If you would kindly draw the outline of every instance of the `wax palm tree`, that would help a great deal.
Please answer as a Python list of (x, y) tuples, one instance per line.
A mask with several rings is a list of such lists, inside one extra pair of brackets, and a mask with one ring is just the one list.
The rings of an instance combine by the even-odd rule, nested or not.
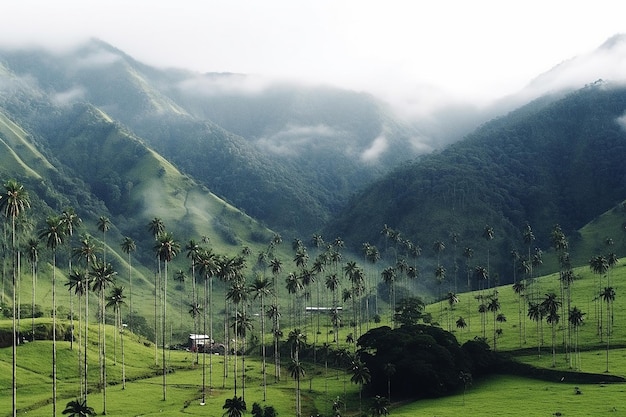
[[(191, 262), (191, 271), (192, 293), (192, 305), (199, 306), (198, 300), (198, 296), (196, 288), (196, 276), (195, 271), (196, 265), (200, 255), (202, 248), (193, 240), (191, 240), (186, 244), (185, 249), (187, 252), (187, 258), (189, 258)], [(194, 334), (198, 334), (198, 319), (199, 315), (195, 314), (197, 315), (193, 315), (194, 325)], [(196, 349), (196, 363), (198, 363), (198, 357), (199, 353)]]
[(463, 329), (467, 328), (467, 323), (465, 319), (461, 316), (456, 320), (456, 327), (459, 329)]
[(396, 372), (396, 368), (395, 364), (391, 363), (386, 363), (383, 367), (383, 371), (385, 375), (387, 378), (387, 391), (388, 395), (387, 397), (389, 404), (391, 401), (391, 378)]
[(183, 320), (184, 322), (183, 310), (185, 291), (185, 283), (187, 279), (187, 275), (181, 268), (175, 272), (174, 276), (174, 280), (178, 283), (179, 287), (180, 295), (180, 327), (183, 328)]
[(266, 377), (266, 358), (265, 335), (265, 297), (271, 295), (271, 284), (268, 279), (259, 277), (251, 284), (250, 289), (253, 295), (254, 300), (260, 299), (260, 307), (261, 329), (260, 338), (261, 344), (262, 364), (263, 386), (263, 400), (266, 401), (266, 388), (267, 384)]
[[(73, 208), (67, 208), (61, 213), (60, 218), (65, 236), (67, 237), (66, 241), (71, 256), (71, 246), (75, 228), (79, 227), (82, 221)], [(74, 314), (72, 293), (70, 292), (69, 300), (70, 316), (70, 350), (73, 350), (74, 330)], [(68, 271), (72, 271), (72, 258), (70, 255), (68, 263)]]
[(122, 251), (127, 254), (128, 268), (129, 290), (128, 292), (129, 296), (129, 314), (128, 321), (129, 329), (133, 332), (133, 309), (132, 296), (133, 292), (132, 283), (132, 267), (131, 254), (136, 251), (136, 246), (135, 242), (132, 238), (128, 237), (124, 237), (121, 246)]
[(459, 303), (459, 297), (453, 292), (448, 292), (446, 299), (448, 303), (449, 308), (448, 309), (447, 317), (448, 327), (448, 331), (451, 331), (450, 314), (452, 309), (453, 311), (455, 306), (455, 305)]
[(98, 220), (97, 225), (99, 231), (102, 232), (103, 238), (103, 262), (106, 263), (106, 232), (110, 230), (111, 224), (110, 220), (108, 217), (104, 216), (100, 216)]
[(302, 366), (299, 359), (299, 352), (303, 349), (306, 344), (306, 335), (299, 329), (297, 328), (289, 332), (288, 339), (288, 343), (291, 347), (291, 354), (292, 360), (289, 367), (290, 375), (296, 380), (296, 416), (301, 417), (300, 388), (300, 380), (305, 374), (304, 368)]
[[(599, 277), (597, 284), (598, 286), (598, 293), (602, 293), (602, 275), (606, 274), (609, 269), (608, 261), (604, 255), (598, 255), (591, 258), (589, 262), (590, 267), (593, 273), (598, 275)], [(596, 311), (600, 313), (595, 315), (598, 317), (597, 322), (597, 330), (600, 337), (600, 341), (602, 341), (603, 334), (602, 327), (603, 324), (602, 309), (598, 304), (599, 298), (595, 296), (594, 300), (596, 307)]]
[[(78, 269), (74, 269), (70, 272), (68, 281), (65, 285), (69, 287), (68, 290), (78, 296), (79, 305), (81, 305), (82, 298), (87, 292), (87, 287), (89, 284), (89, 278), (86, 270)], [(79, 307), (79, 343), (78, 358), (81, 387), (81, 399), (85, 399), (85, 381), (86, 375), (81, 356), (82, 348), (81, 349), (82, 341), (82, 309)]]
[(296, 308), (296, 302), (298, 294), (303, 288), (302, 282), (298, 274), (292, 272), (287, 275), (285, 280), (286, 284), (286, 288), (289, 294), (292, 295), (292, 299), (291, 320), (290, 324), (294, 324), (294, 319), (293, 317), (297, 315)]
[(104, 308), (105, 306), (105, 297), (104, 295), (106, 288), (114, 282), (114, 278), (117, 273), (112, 267), (110, 263), (104, 263), (103, 261), (97, 260), (92, 266), (89, 273), (92, 279), (92, 290), (98, 295), (100, 320), (99, 323), (99, 346), (100, 382), (103, 392), (103, 413), (106, 414), (107, 399), (106, 398), (106, 388), (107, 384), (106, 379), (106, 333)]
[(363, 385), (371, 381), (371, 376), (368, 368), (359, 358), (355, 358), (351, 363), (349, 367), (349, 371), (351, 372), (351, 376), (350, 380), (354, 383), (359, 385), (359, 413), (361, 413), (362, 405), (362, 393)]
[(16, 298), (18, 278), (16, 224), (16, 220), (26, 209), (30, 208), (30, 200), (28, 192), (24, 189), (23, 185), (13, 179), (9, 179), (4, 185), (5, 190), (0, 197), (0, 209), (6, 218), (11, 218), (12, 266), (12, 331), (13, 335), (12, 342), (12, 408), (13, 416), (16, 415), (17, 406), (16, 399), (17, 399), (16, 358), (18, 340), (16, 320), (17, 315), (16, 306), (17, 302)]
[(282, 336), (282, 332), (280, 329), (279, 321), (280, 317), (279, 304), (272, 304), (269, 308), (266, 313), (267, 317), (272, 321), (272, 332), (274, 344), (274, 355), (275, 377), (275, 382), (278, 382), (280, 379), (280, 360), (279, 341)]
[(396, 272), (394, 267), (390, 266), (386, 268), (381, 272), (381, 277), (384, 283), (388, 285), (389, 289), (389, 299), (391, 314), (390, 321), (394, 324), (395, 300), (395, 287), (394, 285), (396, 277)]
[(381, 395), (377, 395), (373, 398), (372, 406), (371, 404), (370, 411), (372, 416), (384, 416), (389, 415), (389, 406), (390, 402), (388, 398), (380, 396)]
[(558, 324), (560, 317), (558, 310), (561, 304), (561, 303), (558, 299), (556, 294), (552, 292), (553, 293), (546, 293), (544, 299), (541, 304), (542, 308), (546, 313), (546, 319), (548, 324), (550, 324), (552, 333), (552, 357), (553, 355), (552, 366), (555, 367), (556, 365), (556, 325)]
[[(494, 237), (494, 231), (492, 227), (488, 225), (487, 224), (483, 230), (482, 237), (489, 243)], [(488, 274), (490, 270), (490, 248), (488, 244), (487, 246), (487, 267), (486, 267)], [(489, 282), (487, 282), (488, 286), (489, 288)]]
[(536, 303), (529, 301), (528, 309), (527, 314), (528, 318), (536, 322), (537, 336), (538, 351), (538, 355), (541, 356), (542, 335), (540, 335), (540, 324), (544, 317), (545, 313), (540, 303)]
[(89, 235), (83, 235), (80, 240), (78, 247), (73, 248), (72, 252), (72, 256), (76, 258), (80, 261), (84, 262), (87, 273), (87, 281), (84, 286), (84, 291), (85, 305), (84, 303), (85, 319), (83, 341), (83, 368), (85, 377), (83, 390), (85, 402), (87, 402), (88, 396), (88, 336), (89, 314), (89, 296), (91, 276), (90, 268), (96, 261), (96, 248)]
[(39, 240), (34, 238), (30, 238), (27, 243), (27, 253), (28, 259), (31, 265), (32, 288), (31, 297), (31, 309), (32, 313), (31, 318), (31, 341), (35, 341), (35, 302), (36, 298), (37, 276), (38, 268), (39, 246)]
[(105, 308), (113, 308), (113, 312), (115, 317), (115, 327), (116, 331), (113, 335), (113, 365), (117, 365), (117, 332), (120, 332), (122, 328), (122, 316), (121, 314), (122, 306), (126, 304), (125, 299), (127, 298), (124, 294), (124, 287), (116, 287), (118, 286), (112, 288), (110, 293), (106, 300)]
[(609, 373), (609, 349), (612, 323), (611, 322), (611, 304), (614, 302), (616, 294), (613, 287), (605, 287), (601, 293), (600, 292), (600, 297), (606, 304), (607, 321), (606, 328), (607, 341), (606, 348), (606, 370), (605, 372)]
[(496, 319), (497, 313), (500, 309), (501, 306), (498, 298), (495, 294), (491, 296), (487, 305), (487, 310), (493, 314), (493, 325), (494, 329), (493, 342), (493, 350), (495, 351), (497, 350), (496, 339), (497, 341), (496, 334)]
[(231, 417), (242, 417), (246, 410), (246, 403), (244, 399), (235, 395), (232, 399), (226, 399), (225, 403), (222, 408), (227, 411), (222, 416)]
[(86, 400), (77, 399), (71, 401), (67, 403), (66, 407), (62, 413), (62, 414), (66, 414), (70, 417), (82, 417), (93, 416), (97, 415), (93, 408), (88, 406)]
[[(232, 280), (230, 288), (226, 291), (226, 299), (235, 305), (235, 319), (237, 319), (243, 315), (243, 304), (247, 301), (248, 293), (248, 289), (245, 285), (245, 282), (241, 279)], [(234, 335), (234, 364), (233, 368), (234, 374), (234, 392), (236, 397), (237, 391), (237, 365), (238, 343), (238, 336), (242, 336), (237, 330), (237, 324), (236, 322), (232, 324), (235, 330)], [(240, 305), (242, 308), (241, 312), (239, 309)]]
[[(195, 260), (195, 263), (203, 280), (203, 300), (202, 304), (203, 320), (203, 334), (207, 334), (207, 309), (209, 314), (209, 333), (210, 343), (213, 344), (213, 309), (209, 309), (208, 306), (213, 304), (213, 278), (219, 274), (220, 270), (218, 259), (211, 249), (206, 250), (201, 250)], [(202, 355), (202, 399), (201, 404), (206, 404), (206, 354)], [(212, 390), (212, 353), (209, 357), (209, 386)]]
[(39, 238), (46, 241), (46, 246), (52, 250), (52, 268), (53, 272), (52, 277), (52, 293), (53, 343), (52, 356), (53, 402), (53, 415), (56, 415), (57, 396), (56, 343), (56, 255), (57, 247), (62, 244), (64, 239), (63, 226), (59, 217), (57, 216), (46, 218), (46, 226), (39, 233)]
[(579, 327), (583, 324), (584, 320), (584, 313), (575, 306), (569, 311), (568, 322), (574, 327), (575, 331), (575, 354), (577, 361), (577, 369), (581, 369), (580, 360), (580, 355), (578, 350), (579, 332)]
[(523, 280), (514, 283), (512, 287), (513, 291), (518, 297), (518, 317), (519, 339), (520, 347), (522, 347), (523, 340), (525, 340), (525, 330), (523, 331), (524, 324), (522, 320), (522, 305), (526, 305), (522, 301), (525, 295), (525, 290), (526, 288), (525, 283)]
[[(245, 349), (246, 351), (245, 345), (247, 333), (253, 329), (252, 321), (249, 316), (244, 310), (240, 311), (237, 311), (233, 319), (232, 327), (235, 335), (242, 341), (241, 346), (242, 355), (241, 353), (242, 362), (241, 372), (242, 380), (242, 398), (246, 399), (245, 398)], [(235, 345), (235, 349), (238, 347)], [(236, 378), (236, 372), (235, 374), (235, 380)]]
[(166, 377), (167, 373), (166, 352), (165, 350), (166, 344), (167, 302), (167, 291), (168, 265), (178, 253), (180, 250), (180, 244), (176, 241), (174, 239), (171, 233), (164, 232), (157, 236), (157, 241), (154, 248), (158, 260), (164, 264), (163, 285), (162, 318), (162, 355), (163, 401), (166, 401), (167, 385)]

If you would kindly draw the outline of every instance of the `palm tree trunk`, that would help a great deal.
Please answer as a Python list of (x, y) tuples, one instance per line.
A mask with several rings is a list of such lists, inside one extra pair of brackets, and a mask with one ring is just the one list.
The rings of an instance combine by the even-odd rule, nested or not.
[(163, 372), (162, 377), (163, 401), (166, 401), (166, 393), (167, 381), (166, 376), (167, 370), (166, 355), (165, 351), (166, 341), (166, 330), (167, 308), (167, 276), (168, 264), (167, 259), (164, 263), (163, 289), (162, 312), (162, 341), (162, 366)]
[(57, 399), (57, 384), (56, 349), (56, 282), (56, 253), (57, 252), (53, 251), (53, 264), (52, 287), (52, 300), (53, 308), (52, 306), (53, 329), (52, 367), (53, 397), (53, 416), (56, 417)]

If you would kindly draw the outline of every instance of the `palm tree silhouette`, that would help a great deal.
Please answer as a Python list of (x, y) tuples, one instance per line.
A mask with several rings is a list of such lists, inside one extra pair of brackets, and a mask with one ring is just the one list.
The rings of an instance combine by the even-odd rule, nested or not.
[[(5, 191), (0, 197), (0, 208), (6, 218), (11, 218), (12, 258), (12, 326), (12, 331), (13, 335), (12, 342), (12, 410), (13, 416), (16, 416), (17, 408), (16, 400), (17, 398), (16, 353), (17, 355), (18, 333), (16, 322), (17, 313), (16, 310), (16, 289), (18, 284), (17, 268), (18, 270), (17, 258), (16, 219), (28, 208), (30, 208), (30, 199), (28, 193), (20, 183), (13, 179), (9, 179), (4, 185)], [(56, 404), (56, 395), (54, 399)]]
[(373, 399), (372, 405), (371, 405), (370, 409), (372, 416), (384, 416), (389, 415), (389, 411), (388, 407), (390, 402), (388, 398), (380, 396), (381, 395), (376, 395)]
[(53, 271), (52, 278), (52, 294), (53, 342), (52, 356), (53, 402), (53, 415), (56, 416), (57, 396), (57, 371), (56, 367), (57, 363), (56, 352), (56, 253), (57, 247), (63, 243), (64, 235), (63, 226), (59, 217), (55, 217), (46, 218), (46, 226), (39, 233), (39, 239), (45, 239), (47, 247), (52, 250), (52, 267)]
[[(68, 281), (65, 285), (69, 287), (68, 290), (78, 296), (78, 302), (81, 306), (82, 297), (87, 294), (87, 288), (89, 284), (89, 278), (86, 270), (78, 269), (74, 269), (70, 272)], [(81, 387), (81, 394), (80, 398), (84, 400), (85, 398), (85, 382), (86, 374), (81, 355), (82, 349), (82, 323), (83, 319), (82, 314), (82, 308), (79, 308), (79, 341), (78, 358)]]
[(300, 362), (299, 357), (299, 353), (304, 347), (306, 343), (306, 335), (299, 329), (297, 328), (289, 332), (288, 339), (288, 343), (291, 347), (292, 360), (289, 366), (289, 372), (296, 382), (296, 417), (301, 417), (300, 385), (301, 377), (305, 376), (305, 371)]
[(250, 285), (250, 290), (253, 295), (253, 299), (260, 299), (260, 308), (261, 328), (260, 339), (261, 343), (262, 365), (263, 387), (263, 399), (265, 402), (267, 393), (266, 390), (267, 386), (266, 375), (266, 358), (265, 335), (265, 297), (271, 295), (271, 284), (268, 279), (259, 277)]
[[(112, 288), (111, 292), (107, 299), (106, 308), (114, 308), (115, 322), (114, 345), (114, 366), (116, 363), (116, 347), (117, 333), (119, 333), (121, 338), (123, 338), (121, 313), (121, 307), (126, 304), (124, 300), (126, 297), (123, 292), (124, 287), (117, 286)], [(124, 362), (122, 368), (122, 389), (125, 389), (125, 375)], [(121, 339), (121, 346), (123, 350), (123, 339)], [(124, 356), (123, 351), (121, 355)]]
[(575, 354), (577, 361), (577, 369), (581, 370), (580, 357), (578, 349), (579, 333), (579, 327), (583, 324), (584, 318), (585, 313), (584, 313), (575, 306), (570, 310), (568, 319), (569, 323), (574, 327), (575, 331)]
[(96, 249), (89, 235), (82, 235), (79, 246), (73, 249), (72, 256), (78, 258), (79, 261), (83, 261), (85, 265), (87, 276), (87, 280), (84, 286), (84, 291), (85, 305), (84, 303), (85, 317), (83, 351), (83, 358), (84, 384), (83, 391), (85, 403), (87, 403), (88, 395), (88, 336), (89, 314), (89, 294), (91, 279), (90, 266), (96, 262)]
[(613, 287), (605, 287), (601, 293), (600, 292), (600, 297), (606, 304), (607, 321), (606, 328), (607, 341), (606, 348), (606, 368), (605, 372), (609, 373), (609, 349), (612, 323), (611, 322), (611, 304), (614, 302), (616, 294)]
[(154, 247), (158, 261), (164, 264), (163, 284), (162, 317), (162, 369), (163, 401), (166, 401), (167, 391), (167, 372), (166, 353), (165, 349), (166, 345), (167, 302), (167, 291), (168, 265), (178, 253), (180, 249), (180, 244), (176, 241), (174, 239), (171, 233), (163, 232), (157, 236), (157, 241)]
[(242, 417), (246, 409), (246, 405), (245, 400), (241, 397), (234, 396), (232, 399), (226, 399), (225, 403), (222, 408), (226, 410), (223, 416), (230, 417)]
[(36, 289), (38, 264), (39, 244), (39, 240), (34, 238), (30, 238), (27, 243), (28, 253), (28, 259), (31, 265), (32, 286), (31, 303), (31, 308), (32, 312), (31, 319), (31, 341), (35, 341), (35, 309)]
[(557, 297), (556, 293), (550, 292), (552, 293), (546, 293), (544, 299), (541, 303), (542, 310), (546, 312), (546, 317), (547, 323), (551, 325), (552, 341), (552, 354), (553, 358), (552, 363), (552, 367), (556, 367), (556, 325), (558, 324), (560, 317), (558, 313), (558, 310), (561, 304)]
[(136, 246), (135, 241), (131, 238), (125, 236), (121, 244), (121, 248), (124, 253), (127, 254), (128, 260), (128, 266), (129, 292), (128, 290), (129, 298), (129, 310), (128, 321), (129, 329), (133, 332), (133, 310), (132, 295), (133, 291), (132, 284), (132, 267), (131, 254), (136, 251)]
[(92, 279), (92, 288), (94, 292), (98, 294), (100, 320), (98, 325), (99, 329), (99, 346), (100, 382), (103, 392), (103, 413), (106, 414), (107, 399), (106, 398), (106, 388), (107, 384), (106, 379), (106, 337), (105, 316), (104, 312), (105, 304), (105, 300), (104, 293), (106, 288), (114, 282), (114, 278), (117, 273), (113, 269), (111, 264), (98, 260), (91, 266), (90, 275)]
[(88, 407), (86, 400), (77, 399), (71, 401), (67, 403), (66, 407), (62, 413), (62, 414), (66, 414), (70, 417), (81, 417), (94, 416), (97, 414), (92, 407)]
[(371, 376), (368, 367), (357, 357), (352, 360), (348, 370), (351, 372), (351, 376), (350, 380), (354, 383), (359, 385), (359, 413), (361, 413), (362, 405), (362, 393), (363, 385), (371, 381)]

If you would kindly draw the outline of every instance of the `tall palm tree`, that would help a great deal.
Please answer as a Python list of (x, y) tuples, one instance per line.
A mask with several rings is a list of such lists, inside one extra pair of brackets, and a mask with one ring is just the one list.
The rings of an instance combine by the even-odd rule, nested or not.
[(57, 392), (56, 371), (56, 253), (57, 247), (63, 243), (64, 236), (63, 231), (63, 226), (60, 217), (56, 216), (46, 218), (46, 226), (39, 233), (39, 239), (45, 239), (47, 247), (52, 250), (52, 267), (53, 271), (52, 278), (52, 294), (53, 342), (52, 357), (53, 401), (53, 415), (56, 416), (56, 404), (57, 400), (56, 396)]
[(267, 383), (266, 378), (266, 358), (265, 335), (265, 297), (271, 295), (271, 284), (269, 279), (257, 277), (250, 287), (250, 290), (253, 295), (253, 299), (260, 299), (260, 308), (261, 328), (260, 339), (261, 343), (262, 365), (263, 387), (263, 399), (265, 402), (267, 393), (266, 390)]
[(389, 404), (391, 401), (391, 378), (396, 372), (396, 368), (395, 364), (391, 363), (386, 363), (383, 368), (384, 373), (387, 378), (387, 391), (388, 395), (387, 397)]
[[(242, 398), (246, 399), (245, 398), (245, 345), (247, 333), (253, 329), (252, 322), (248, 314), (246, 313), (244, 308), (243, 310), (237, 311), (233, 319), (232, 327), (235, 335), (241, 340), (241, 346), (242, 355), (241, 353), (242, 363), (241, 371), (242, 381)], [(236, 378), (236, 372), (235, 374), (235, 380)]]
[(110, 230), (111, 224), (111, 222), (109, 218), (105, 216), (100, 216), (98, 220), (97, 225), (99, 231), (102, 232), (103, 238), (103, 262), (106, 263), (106, 232)]
[(350, 365), (349, 370), (351, 372), (351, 376), (350, 380), (354, 383), (359, 385), (359, 413), (361, 413), (362, 405), (362, 393), (363, 385), (371, 381), (371, 376), (368, 367), (357, 357), (353, 359)]
[[(193, 240), (191, 240), (186, 244), (185, 249), (187, 252), (187, 258), (189, 258), (191, 262), (191, 269), (192, 277), (191, 275), (192, 287), (192, 305), (198, 306), (198, 297), (196, 287), (196, 283), (195, 268), (200, 255), (202, 248)], [(198, 315), (193, 315), (194, 323), (194, 334), (198, 334)], [(196, 363), (198, 363), (198, 357), (199, 353), (196, 349)]]
[[(87, 292), (86, 288), (89, 284), (89, 278), (86, 270), (74, 269), (70, 272), (68, 281), (65, 285), (69, 287), (68, 290), (78, 296), (79, 305), (81, 305), (82, 298)], [(82, 348), (82, 309), (79, 307), (79, 339), (78, 360), (81, 385), (81, 399), (85, 400), (85, 381), (86, 375), (81, 356)]]
[(171, 233), (163, 232), (157, 236), (157, 241), (154, 248), (158, 260), (164, 264), (163, 285), (162, 316), (162, 375), (163, 401), (166, 401), (167, 385), (166, 377), (167, 373), (166, 352), (165, 350), (166, 344), (167, 302), (167, 289), (168, 265), (178, 253), (180, 250), (180, 244), (176, 241), (174, 239)]
[(106, 389), (107, 385), (106, 376), (106, 338), (105, 315), (104, 311), (105, 303), (105, 291), (108, 286), (113, 284), (116, 273), (110, 263), (104, 263), (103, 261), (97, 260), (91, 267), (90, 275), (92, 279), (92, 289), (98, 296), (98, 307), (100, 319), (98, 325), (99, 345), (100, 382), (103, 392), (103, 414), (106, 414), (107, 399), (106, 398)]
[[(203, 320), (203, 334), (207, 335), (207, 309), (209, 316), (209, 335), (211, 346), (213, 343), (213, 308), (209, 309), (208, 306), (213, 304), (212, 293), (213, 295), (213, 278), (219, 274), (219, 264), (216, 256), (211, 249), (200, 250), (195, 262), (199, 270), (200, 275), (203, 279), (203, 300), (202, 304)], [(202, 376), (202, 399), (201, 404), (206, 404), (206, 355), (203, 353)], [(212, 390), (212, 353), (209, 357), (209, 386)]]
[(558, 324), (560, 317), (558, 310), (561, 304), (561, 302), (557, 297), (556, 293), (550, 292), (552, 293), (546, 293), (544, 299), (541, 303), (541, 307), (546, 313), (546, 318), (547, 322), (551, 325), (552, 337), (552, 357), (553, 355), (552, 366), (555, 367), (556, 365), (556, 325)]
[(500, 309), (501, 306), (497, 295), (495, 294), (491, 296), (487, 305), (487, 310), (493, 314), (493, 325), (494, 329), (493, 340), (493, 350), (496, 351), (497, 349), (496, 342), (497, 338), (496, 329), (496, 317), (497, 313)]
[(394, 285), (396, 277), (396, 272), (394, 267), (390, 266), (386, 268), (381, 272), (381, 277), (384, 283), (386, 283), (389, 287), (389, 299), (391, 314), (390, 321), (395, 325), (394, 321), (395, 303), (395, 287)]
[[(483, 231), (482, 236), (488, 243), (494, 238), (494, 231), (492, 227), (488, 225), (486, 225)], [(487, 247), (487, 271), (489, 274), (490, 268), (490, 248), (488, 244)], [(487, 284), (488, 284), (489, 287), (489, 281)]]
[(136, 251), (136, 246), (135, 241), (131, 238), (127, 236), (123, 238), (121, 245), (122, 250), (128, 257), (128, 268), (129, 290), (128, 292), (129, 296), (129, 312), (128, 321), (129, 329), (133, 332), (133, 309), (132, 296), (133, 292), (132, 283), (132, 271), (131, 254)]
[(545, 314), (541, 304), (530, 301), (529, 302), (527, 316), (532, 320), (536, 322), (537, 336), (538, 356), (542, 356), (541, 355), (542, 336), (540, 334), (540, 322), (542, 321)]
[(514, 292), (518, 297), (518, 318), (519, 338), (520, 348), (522, 347), (523, 339), (525, 340), (525, 332), (523, 331), (522, 310), (522, 305), (526, 305), (522, 301), (525, 295), (525, 290), (526, 288), (524, 280), (513, 283), (512, 288)]
[[(245, 281), (242, 279), (236, 279), (231, 282), (230, 288), (226, 291), (226, 299), (235, 305), (235, 317), (244, 312), (243, 311), (243, 303), (247, 302), (248, 289), (245, 285)], [(234, 346), (234, 393), (237, 394), (237, 364), (238, 334), (235, 329)], [(242, 306), (242, 311), (238, 311), (241, 304)]]
[(291, 347), (291, 354), (292, 360), (289, 367), (290, 375), (296, 380), (296, 416), (301, 417), (300, 387), (300, 378), (305, 375), (305, 373), (299, 359), (299, 352), (306, 346), (306, 335), (299, 329), (297, 328), (289, 332), (288, 339), (288, 343)]
[[(589, 262), (590, 267), (593, 273), (598, 275), (599, 277), (597, 284), (598, 286), (598, 293), (602, 293), (602, 276), (606, 274), (609, 270), (609, 266), (608, 261), (604, 255), (598, 255), (591, 258)], [(597, 296), (594, 300), (596, 304), (596, 311), (600, 313), (595, 315), (599, 318), (597, 318), (597, 327), (598, 333), (600, 337), (600, 341), (602, 341), (603, 332), (602, 329), (603, 321), (602, 312), (602, 308), (598, 304), (599, 299)]]
[(18, 332), (16, 324), (16, 292), (18, 278), (16, 226), (16, 220), (26, 209), (30, 208), (30, 200), (28, 192), (24, 189), (23, 185), (13, 179), (9, 179), (4, 185), (5, 190), (0, 197), (0, 207), (5, 217), (11, 219), (12, 263), (12, 330), (13, 334), (12, 343), (12, 412), (15, 417), (17, 408), (16, 401), (17, 397), (16, 386), (17, 388), (16, 369), (16, 347), (18, 343)]
[(291, 376), (296, 382), (296, 417), (301, 417), (301, 404), (300, 383), (301, 379), (306, 375), (305, 369), (304, 368), (299, 360), (294, 358), (291, 361), (289, 365), (288, 370)]
[[(61, 213), (60, 217), (67, 240), (68, 248), (71, 255), (71, 243), (74, 233), (74, 229), (78, 227), (82, 223), (82, 219), (78, 216), (73, 208), (67, 208)], [(70, 292), (69, 302), (70, 314), (70, 350), (73, 350), (74, 330), (74, 313), (72, 292)], [(68, 271), (72, 271), (72, 258), (70, 255), (68, 263)]]
[(607, 321), (606, 328), (607, 341), (606, 348), (606, 370), (605, 372), (609, 373), (609, 349), (612, 323), (611, 322), (611, 304), (614, 302), (616, 294), (613, 287), (605, 287), (600, 294), (600, 298), (606, 303), (606, 310), (607, 316), (606, 323)]
[[(160, 266), (159, 257), (155, 258), (156, 263), (154, 277), (154, 351), (154, 356), (155, 366), (158, 366), (158, 350), (159, 342), (158, 344), (159, 324), (158, 302), (160, 295)], [(162, 219), (158, 217), (154, 217), (147, 225), (148, 229), (155, 241), (158, 241), (158, 236), (165, 232), (165, 225)]]
[(32, 312), (31, 319), (31, 341), (35, 341), (35, 308), (37, 275), (38, 267), (39, 245), (39, 240), (34, 238), (30, 238), (27, 243), (28, 259), (31, 265), (32, 288), (31, 297), (31, 308)]
[[(116, 286), (112, 288), (110, 295), (106, 299), (105, 308), (114, 308), (114, 314), (115, 320), (114, 326), (116, 330), (116, 333), (114, 333), (114, 366), (116, 362), (117, 355), (116, 357), (117, 345), (116, 347), (117, 334), (119, 331), (121, 335), (122, 326), (121, 313), (121, 307), (126, 304), (124, 300), (126, 297), (123, 292), (124, 288), (120, 286)], [(123, 381), (123, 385), (125, 385), (125, 381)]]
[(585, 313), (584, 313), (575, 306), (569, 311), (568, 322), (574, 327), (575, 331), (575, 347), (576, 365), (577, 363), (576, 369), (581, 370), (580, 357), (578, 349), (579, 333), (579, 327), (583, 324), (584, 318)]
[(88, 396), (88, 336), (89, 314), (89, 295), (91, 275), (90, 268), (96, 261), (96, 248), (89, 235), (82, 235), (79, 246), (73, 249), (72, 256), (78, 258), (78, 260), (84, 262), (87, 273), (87, 280), (84, 286), (84, 295), (85, 301), (84, 305), (85, 317), (83, 344), (83, 358), (84, 384), (83, 391), (85, 402), (87, 404)]
[(451, 331), (451, 324), (450, 319), (451, 311), (454, 309), (455, 305), (459, 303), (459, 297), (454, 292), (450, 291), (447, 295), (446, 298), (448, 305), (447, 319), (448, 325), (448, 331)]
[(279, 305), (274, 303), (269, 308), (266, 313), (268, 317), (272, 322), (272, 331), (274, 346), (274, 351), (275, 381), (277, 383), (280, 379), (280, 360), (279, 341), (282, 336), (282, 332), (280, 328), (279, 320), (281, 314), (279, 310)]

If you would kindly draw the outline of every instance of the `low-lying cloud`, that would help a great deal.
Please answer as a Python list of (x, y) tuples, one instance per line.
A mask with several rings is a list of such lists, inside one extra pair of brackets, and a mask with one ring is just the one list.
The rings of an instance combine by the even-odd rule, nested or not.
[(271, 80), (262, 77), (234, 74), (221, 73), (219, 74), (206, 74), (188, 78), (180, 82), (177, 86), (181, 91), (190, 94), (209, 96), (218, 96), (231, 94), (244, 95), (261, 93), (273, 84)]
[(322, 124), (305, 126), (300, 125), (289, 124), (283, 130), (268, 136), (260, 137), (257, 141), (257, 145), (261, 148), (272, 153), (283, 156), (296, 156), (309, 149), (321, 140), (332, 138), (337, 136), (337, 132), (329, 126)]

